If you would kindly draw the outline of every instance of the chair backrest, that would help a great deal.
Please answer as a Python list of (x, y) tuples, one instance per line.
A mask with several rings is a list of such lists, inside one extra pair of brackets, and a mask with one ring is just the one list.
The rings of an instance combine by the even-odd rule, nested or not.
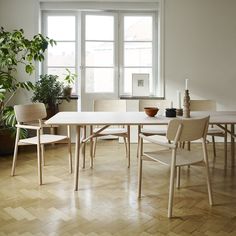
[(212, 100), (190, 100), (190, 110), (193, 111), (216, 111), (216, 102)]
[(158, 107), (159, 109), (159, 114), (164, 114), (166, 108), (170, 108), (170, 102), (167, 100), (139, 100), (139, 111), (144, 111), (144, 108), (147, 107)]
[(126, 112), (126, 100), (95, 100), (94, 103), (94, 111), (97, 112)]
[(41, 103), (33, 103), (33, 104), (15, 105), (14, 108), (15, 113), (17, 122), (28, 122), (33, 121), (40, 120), (46, 117), (47, 115), (45, 104)]
[(209, 120), (209, 116), (203, 118), (183, 119), (179, 119), (179, 118), (171, 120), (168, 125), (167, 134), (167, 138), (168, 140), (177, 142), (179, 141), (183, 142), (184, 141), (193, 141), (202, 138), (206, 139), (206, 136), (208, 128)]

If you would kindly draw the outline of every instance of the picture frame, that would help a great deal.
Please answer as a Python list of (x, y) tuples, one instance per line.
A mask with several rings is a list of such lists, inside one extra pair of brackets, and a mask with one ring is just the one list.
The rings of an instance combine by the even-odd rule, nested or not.
[(148, 96), (150, 95), (149, 88), (149, 74), (147, 73), (133, 73), (132, 76), (132, 96), (142, 97), (144, 96)]

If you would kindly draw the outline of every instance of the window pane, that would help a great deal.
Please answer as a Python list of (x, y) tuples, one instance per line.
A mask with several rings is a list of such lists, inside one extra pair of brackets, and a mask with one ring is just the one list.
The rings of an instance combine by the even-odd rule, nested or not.
[(48, 16), (48, 36), (49, 38), (53, 38), (55, 40), (75, 40), (75, 16)]
[(125, 41), (152, 41), (152, 16), (125, 16), (124, 19), (124, 37)]
[(85, 72), (86, 79), (86, 83), (85, 88), (86, 86), (86, 92), (91, 93), (113, 92), (114, 92), (114, 69), (110, 68), (86, 68)]
[(114, 64), (114, 45), (113, 43), (103, 42), (87, 42), (86, 45), (86, 65), (89, 66), (113, 66)]
[(86, 18), (86, 40), (113, 40), (114, 38), (114, 17), (112, 16), (91, 15), (87, 15)]
[(127, 66), (152, 66), (152, 43), (134, 43), (128, 42), (130, 43), (125, 43), (124, 48), (124, 65)]
[(58, 44), (52, 47), (49, 47), (48, 52), (48, 66), (75, 66), (75, 43), (69, 42), (65, 42), (61, 43), (56, 43)]
[(125, 68), (124, 71), (124, 93), (131, 94), (132, 92), (132, 74), (135, 73), (148, 73), (149, 75), (149, 81), (150, 91), (152, 91), (152, 85), (153, 87), (152, 80), (152, 69), (150, 68)]
[[(67, 74), (68, 74), (66, 70), (66, 68), (48, 68), (47, 74), (50, 74), (59, 76), (59, 81), (63, 82), (66, 75)], [(75, 94), (76, 92), (76, 85), (74, 84), (72, 89), (72, 93)], [(75, 73), (75, 68), (67, 68), (72, 72), (70, 73)]]

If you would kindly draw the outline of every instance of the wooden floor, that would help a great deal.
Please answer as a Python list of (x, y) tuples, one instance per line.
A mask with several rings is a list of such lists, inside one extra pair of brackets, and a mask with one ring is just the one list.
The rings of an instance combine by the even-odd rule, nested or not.
[[(132, 143), (131, 150), (131, 168), (127, 169), (123, 145), (113, 141), (102, 141), (98, 145), (94, 169), (81, 170), (79, 192), (73, 192), (73, 175), (69, 174), (66, 155), (67, 148), (62, 145), (46, 148), (47, 161), (44, 170), (44, 185), (38, 187), (37, 180), (36, 158), (34, 150), (21, 151), (18, 159), (15, 178), (10, 176), (12, 157), (0, 157), (0, 236), (7, 235), (17, 236), (22, 235), (45, 235), (49, 236), (56, 235), (87, 235), (92, 236), (101, 235), (105, 236), (114, 235), (140, 235), (144, 236), (153, 235), (168, 235), (172, 236), (179, 235), (204, 235), (213, 236), (236, 235), (236, 178), (230, 166), (225, 172), (223, 166), (223, 146), (218, 144), (217, 151), (218, 156), (214, 168), (211, 161), (211, 173), (215, 206), (209, 207), (205, 181), (202, 167), (193, 167), (182, 170), (181, 189), (175, 191), (174, 206), (174, 219), (167, 219), (167, 208), (169, 173), (168, 167), (152, 162), (144, 162), (143, 177), (143, 195), (141, 200), (137, 200), (137, 172), (136, 145)], [(200, 149), (199, 144), (193, 144), (191, 148)], [(209, 156), (212, 161), (211, 146), (209, 148)], [(146, 144), (150, 150), (153, 146)]]

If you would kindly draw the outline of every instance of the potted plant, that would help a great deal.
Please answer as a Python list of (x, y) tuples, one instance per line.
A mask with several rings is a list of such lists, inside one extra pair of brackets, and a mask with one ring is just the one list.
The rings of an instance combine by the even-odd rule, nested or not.
[[(43, 55), (49, 44), (53, 46), (56, 42), (53, 40), (43, 36), (40, 34), (35, 35), (31, 40), (26, 38), (22, 29), (18, 30), (14, 30), (10, 32), (6, 31), (1, 26), (0, 31), (0, 140), (1, 138), (0, 154), (7, 154), (12, 152), (14, 144), (14, 135), (13, 137), (15, 122), (16, 122), (14, 114), (13, 107), (9, 105), (18, 90), (23, 89), (28, 91), (33, 89), (33, 84), (29, 81), (18, 81), (17, 74), (17, 69), (20, 64), (24, 67), (26, 75), (31, 75), (35, 68), (33, 63), (36, 61), (40, 61), (44, 60), (44, 55)], [(13, 144), (8, 140), (9, 137), (13, 140)], [(5, 148), (7, 144), (9, 147)]]
[(35, 102), (41, 102), (45, 104), (47, 109), (47, 114), (48, 114), (47, 118), (49, 118), (58, 112), (58, 106), (61, 102), (60, 96), (61, 98), (63, 94), (63, 83), (59, 81), (58, 77), (57, 75), (45, 74), (46, 75), (41, 75), (39, 81), (37, 81), (34, 87), (32, 101)]
[(63, 84), (64, 84), (63, 93), (64, 96), (67, 101), (70, 101), (70, 98), (72, 94), (72, 89), (75, 82), (75, 80), (77, 76), (77, 75), (73, 73), (67, 68), (66, 69), (67, 73), (64, 79)]

